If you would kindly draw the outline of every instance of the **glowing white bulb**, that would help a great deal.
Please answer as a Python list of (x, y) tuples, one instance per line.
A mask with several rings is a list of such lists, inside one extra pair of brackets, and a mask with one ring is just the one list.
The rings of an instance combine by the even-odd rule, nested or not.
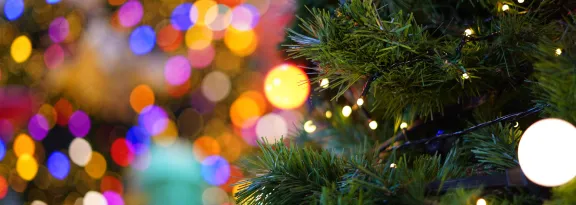
[(545, 119), (532, 124), (524, 133), (519, 143), (518, 152), (518, 156), (520, 167), (527, 178), (533, 182), (542, 186), (553, 187), (562, 185), (573, 179), (576, 175), (576, 163), (573, 163), (573, 157), (576, 156), (576, 149), (573, 148), (576, 143), (576, 128), (570, 123), (560, 119)]
[(357, 101), (357, 105), (360, 106), (361, 106), (365, 103), (364, 102), (363, 98), (359, 98)]
[(555, 54), (558, 56), (562, 54), (562, 49), (558, 48), (555, 50)]
[(468, 74), (467, 73), (463, 73), (465, 74), (462, 74), (462, 79), (469, 79), (470, 78)]
[(517, 121), (514, 126), (514, 128), (515, 128), (519, 127), (519, 123)]
[(350, 106), (346, 106), (342, 109), (342, 113), (344, 117), (349, 117), (351, 115), (352, 111), (351, 107)]
[(481, 198), (477, 200), (476, 205), (487, 205), (487, 203), (485, 199)]
[(518, 0), (517, 2), (521, 4), (522, 3), (524, 3), (524, 0)]
[(466, 36), (469, 36), (473, 34), (473, 30), (469, 28), (467, 29), (466, 29), (464, 33), (465, 33)]
[(390, 163), (390, 168), (395, 168), (398, 166), (394, 163), (392, 163), (391, 165)]
[(377, 129), (378, 125), (378, 124), (376, 121), (372, 121), (369, 123), (369, 127), (373, 130)]
[(405, 122), (402, 122), (400, 126), (401, 129), (406, 129), (408, 126), (409, 125)]
[(506, 4), (502, 6), (502, 11), (506, 11), (510, 9), (509, 5)]
[(320, 83), (320, 87), (324, 88), (328, 88), (329, 86), (329, 80), (327, 78), (323, 78), (325, 79), (322, 79)]
[(304, 130), (309, 133), (311, 133), (315, 131), (317, 127), (314, 125), (313, 121), (309, 120), (310, 121), (305, 122), (304, 126)]
[(332, 112), (330, 111), (326, 111), (325, 116), (327, 117), (325, 118), (329, 118), (328, 119), (332, 117)]

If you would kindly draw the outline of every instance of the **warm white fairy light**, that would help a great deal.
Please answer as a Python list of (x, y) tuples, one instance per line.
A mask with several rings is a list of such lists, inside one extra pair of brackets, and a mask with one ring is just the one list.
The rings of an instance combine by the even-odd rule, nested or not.
[(562, 54), (562, 49), (558, 48), (555, 50), (555, 54), (558, 56)]
[(320, 83), (320, 87), (324, 88), (328, 88), (329, 86), (329, 80), (327, 78), (323, 78), (325, 79), (322, 79)]
[(406, 129), (408, 126), (409, 125), (405, 122), (402, 122), (400, 126), (401, 129)]
[(357, 105), (360, 106), (361, 106), (365, 103), (364, 102), (363, 98), (359, 98), (357, 101)]
[(510, 9), (509, 5), (505, 4), (502, 6), (502, 11), (506, 11)]
[(476, 205), (487, 205), (487, 203), (485, 199), (481, 198), (477, 200)]
[(462, 73), (462, 79), (469, 79), (470, 77), (468, 73), (464, 73), (463, 75)]
[(311, 133), (315, 131), (317, 127), (315, 126), (317, 125), (314, 125), (313, 121), (309, 120), (310, 121), (305, 122), (304, 126), (304, 130), (309, 133)]
[(522, 3), (524, 3), (524, 0), (517, 0), (517, 2), (521, 4)]
[(351, 107), (347, 105), (348, 106), (343, 107), (342, 112), (342, 113), (344, 117), (348, 117), (350, 116), (352, 112), (352, 108)]
[(469, 28), (467, 29), (466, 29), (464, 33), (465, 33), (466, 36), (469, 36), (473, 34), (473, 30)]
[(391, 163), (390, 166), (390, 168), (395, 168), (398, 166), (394, 163)]
[(378, 124), (376, 121), (372, 121), (369, 123), (369, 127), (373, 130), (377, 129), (378, 125)]
[(515, 128), (519, 127), (519, 123), (517, 121), (514, 126), (514, 128)]
[(332, 117), (332, 112), (330, 111), (326, 111), (325, 116), (327, 117), (325, 118), (329, 118), (328, 119)]

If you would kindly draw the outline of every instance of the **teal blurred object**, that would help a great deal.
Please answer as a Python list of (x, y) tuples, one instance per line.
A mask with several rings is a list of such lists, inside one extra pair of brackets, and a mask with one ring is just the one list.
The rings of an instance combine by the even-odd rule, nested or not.
[(201, 163), (195, 160), (192, 149), (192, 145), (184, 141), (177, 141), (171, 145), (164, 147), (155, 144), (151, 146), (150, 153), (150, 161), (149, 165), (146, 169), (137, 172), (137, 174), (142, 191), (149, 196), (149, 204), (154, 205), (168, 204), (175, 205), (202, 204), (202, 186), (206, 186), (201, 174)]

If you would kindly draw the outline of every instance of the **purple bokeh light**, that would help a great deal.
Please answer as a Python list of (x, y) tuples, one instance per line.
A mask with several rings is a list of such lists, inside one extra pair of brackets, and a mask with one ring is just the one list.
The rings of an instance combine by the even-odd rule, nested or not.
[(184, 84), (190, 77), (191, 73), (191, 66), (187, 58), (183, 56), (174, 56), (167, 61), (165, 65), (164, 76), (165, 74), (165, 80), (171, 85), (175, 85), (175, 86)]
[(230, 176), (230, 164), (225, 159), (220, 156), (214, 155), (206, 158), (202, 161), (202, 168), (201, 172), (204, 179), (207, 183), (211, 185), (218, 186), (226, 183)]
[(143, 16), (143, 8), (142, 4), (138, 1), (134, 0), (133, 0), (126, 2), (118, 11), (118, 16), (120, 24), (125, 27), (131, 27), (137, 25), (141, 20)]
[(69, 33), (70, 29), (69, 23), (68, 22), (66, 18), (62, 17), (58, 17), (52, 21), (49, 27), (49, 31), (48, 32), (51, 39), (54, 43), (59, 43), (65, 40)]
[(36, 140), (40, 141), (44, 139), (48, 133), (49, 129), (50, 129), (49, 124), (45, 117), (41, 114), (37, 114), (30, 118), (28, 125), (28, 131), (32, 137)]
[(84, 137), (89, 133), (91, 126), (90, 118), (89, 117), (85, 112), (78, 110), (72, 114), (69, 120), (69, 129), (72, 134), (76, 137)]
[(140, 114), (138, 121), (139, 125), (145, 128), (145, 130), (153, 136), (161, 133), (165, 130), (167, 126), (169, 121), (167, 113), (160, 107), (155, 105), (151, 105), (144, 108)]

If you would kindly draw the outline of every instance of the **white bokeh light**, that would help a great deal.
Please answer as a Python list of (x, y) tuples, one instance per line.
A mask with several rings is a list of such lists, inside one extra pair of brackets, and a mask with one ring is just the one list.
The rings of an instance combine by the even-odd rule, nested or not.
[(206, 189), (205, 189), (202, 195), (202, 200), (204, 205), (220, 205), (229, 203), (228, 196), (228, 194), (222, 189), (218, 187), (211, 187)]
[(555, 187), (567, 183), (576, 176), (576, 163), (573, 163), (573, 157), (576, 156), (576, 149), (573, 148), (576, 143), (576, 128), (571, 124), (563, 120), (557, 119), (545, 119), (537, 122), (532, 125), (526, 130), (521, 139), (519, 144), (518, 153), (519, 163), (522, 170), (528, 179), (537, 184), (548, 187)]
[(267, 140), (268, 143), (274, 143), (281, 138), (286, 136), (288, 132), (287, 125), (283, 117), (277, 114), (271, 113), (260, 118), (257, 123), (256, 128), (256, 133), (259, 139), (263, 137)]
[(216, 4), (218, 5), (214, 5), (207, 10), (205, 16), (205, 24), (213, 31), (221, 31), (227, 28), (231, 24), (232, 20), (232, 13), (231, 9), (227, 6), (222, 4)]
[(92, 149), (90, 145), (85, 139), (81, 138), (75, 138), (71, 143), (69, 147), (69, 153), (71, 161), (75, 163), (77, 165), (82, 167), (88, 164), (92, 156)]
[(108, 205), (106, 198), (100, 193), (95, 191), (88, 191), (84, 197), (83, 200), (83, 205)]
[(218, 71), (214, 71), (206, 75), (203, 80), (201, 87), (203, 95), (209, 100), (213, 102), (218, 102), (222, 100), (227, 97), (230, 92), (231, 88), (231, 83), (229, 77), (223, 73)]

